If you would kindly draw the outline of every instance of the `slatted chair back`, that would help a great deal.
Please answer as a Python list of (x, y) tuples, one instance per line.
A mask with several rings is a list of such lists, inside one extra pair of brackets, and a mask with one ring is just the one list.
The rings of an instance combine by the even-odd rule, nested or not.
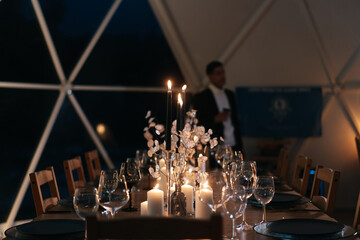
[(355, 214), (353, 224), (353, 226), (359, 233), (360, 229), (360, 191), (359, 193), (358, 200), (357, 202)]
[[(221, 215), (215, 214), (209, 219), (200, 219), (181, 217), (161, 217), (139, 216), (135, 216), (123, 218), (104, 219), (99, 216), (90, 216), (86, 218), (86, 235), (88, 240), (107, 239), (119, 239), (119, 235), (124, 239), (214, 239), (218, 240), (222, 239), (222, 219)], [(142, 228), (139, 230), (139, 225)]]
[(295, 168), (292, 181), (292, 187), (302, 195), (305, 196), (306, 194), (309, 180), (310, 172), (312, 164), (312, 160), (308, 157), (302, 155), (298, 155), (296, 158)]
[(85, 157), (88, 171), (90, 181), (94, 181), (100, 177), (101, 169), (100, 159), (98, 153), (99, 152), (95, 149), (91, 151), (85, 153)]
[[(313, 203), (322, 210), (326, 213), (331, 216), (333, 215), (335, 200), (338, 186), (340, 177), (340, 172), (334, 170), (330, 168), (326, 168), (321, 165), (317, 165), (310, 197)], [(320, 189), (321, 181), (328, 183), (328, 188), (327, 195), (323, 196), (319, 195)]]
[[(72, 159), (66, 160), (63, 163), (68, 187), (69, 195), (72, 196), (74, 195), (76, 187), (80, 187), (85, 186), (86, 182), (86, 181), (80, 155)], [(74, 176), (73, 173), (74, 169), (77, 172), (78, 180), (74, 180)]]
[[(60, 198), (56, 179), (53, 167), (49, 167), (45, 170), (44, 170), (37, 172), (31, 173), (29, 174), (31, 187), (35, 206), (37, 216), (38, 216), (46, 212), (46, 211), (49, 207), (57, 205), (58, 202)], [(49, 198), (43, 199), (43, 195), (41, 190), (41, 186), (45, 184), (49, 184), (50, 193), (50, 197)]]
[(287, 176), (288, 165), (289, 159), (289, 151), (284, 148), (283, 147), (280, 151), (276, 167), (275, 171), (275, 175), (281, 179), (284, 180), (286, 180)]

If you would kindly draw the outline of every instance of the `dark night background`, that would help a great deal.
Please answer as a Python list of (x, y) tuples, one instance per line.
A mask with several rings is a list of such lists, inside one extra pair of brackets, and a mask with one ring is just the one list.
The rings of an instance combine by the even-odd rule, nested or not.
[[(184, 82), (182, 75), (150, 6), (146, 0), (123, 0), (73, 84), (102, 85), (165, 87), (167, 78), (173, 79), (180, 88)], [(59, 94), (58, 90), (31, 90), (0, 88), (0, 131), (1, 141), (0, 157), (1, 161), (0, 176), (1, 185), (0, 213), (1, 223), (6, 220), (20, 186)], [(127, 157), (135, 155), (135, 150), (147, 148), (142, 131), (146, 125), (145, 118), (147, 110), (152, 110), (159, 121), (165, 123), (165, 113), (166, 97), (165, 93), (72, 91), (94, 128), (99, 123), (104, 123), (110, 131), (110, 137), (103, 138), (102, 142), (116, 166)], [(43, 83), (60, 84), (58, 78), (30, 0), (1, 0), (0, 5), (0, 81), (9, 82)], [(39, 0), (66, 77), (68, 77), (113, 2), (109, 0), (98, 1), (90, 0)], [(36, 170), (41, 170), (49, 166), (54, 166), (61, 197), (68, 197), (66, 181), (62, 161), (74, 157), (96, 148), (68, 99), (66, 98), (46, 145)], [(30, 186), (16, 219), (26, 219), (36, 216)], [(85, 174), (87, 170), (84, 164)]]

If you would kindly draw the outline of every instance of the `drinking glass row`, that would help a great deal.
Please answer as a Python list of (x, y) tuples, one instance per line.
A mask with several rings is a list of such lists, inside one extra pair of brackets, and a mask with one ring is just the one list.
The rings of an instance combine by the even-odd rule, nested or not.
[(138, 163), (134, 158), (128, 158), (125, 165), (125, 163), (121, 165), (120, 172), (114, 169), (104, 170), (101, 171), (98, 188), (91, 186), (80, 187), (75, 190), (73, 201), (74, 208), (78, 216), (83, 219), (89, 215), (94, 215), (98, 211), (99, 205), (105, 209), (105, 213), (109, 213), (113, 217), (120, 208), (124, 207), (129, 201), (129, 206), (122, 211), (137, 211), (137, 208), (132, 206), (131, 195), (131, 188), (141, 180), (141, 176)]

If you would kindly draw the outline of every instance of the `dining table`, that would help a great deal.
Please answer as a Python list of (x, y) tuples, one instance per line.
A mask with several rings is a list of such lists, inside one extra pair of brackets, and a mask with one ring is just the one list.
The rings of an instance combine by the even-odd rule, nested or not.
[[(301, 196), (301, 202), (293, 206), (284, 208), (280, 207), (272, 207), (269, 205), (266, 210), (266, 217), (267, 222), (289, 219), (310, 219), (323, 220), (337, 222), (335, 219), (323, 212), (313, 204), (311, 203), (310, 199)], [(80, 219), (76, 214), (71, 204), (59, 204), (48, 209), (46, 213), (36, 217), (32, 221), (50, 220), (63, 219), (78, 220)], [(120, 210), (115, 214), (115, 217), (119, 217), (140, 216), (140, 206), (141, 202), (146, 201), (147, 195), (147, 189), (155, 184), (155, 182), (152, 178), (151, 181), (145, 181), (140, 185), (138, 185), (136, 191), (132, 191), (133, 196), (132, 199), (134, 207), (138, 208), (138, 211), (128, 212)], [(254, 226), (262, 220), (263, 208), (257, 204), (252, 204), (249, 200), (245, 212), (246, 222)], [(275, 239), (280, 239), (279, 238), (258, 233), (253, 228), (250, 230), (243, 231), (237, 230), (236, 233), (238, 239), (254, 239), (258, 240)], [(223, 212), (222, 208), (216, 210), (222, 213), (223, 225), (223, 235), (229, 237), (232, 235), (232, 221), (227, 214)], [(286, 185), (286, 190), (277, 191), (275, 192), (282, 194), (301, 195)], [(354, 236), (355, 230), (348, 226), (346, 226), (350, 231), (350, 235), (344, 239), (359, 239), (358, 237)], [(235, 222), (240, 225), (242, 217), (238, 217)], [(11, 240), (14, 238), (7, 237), (6, 240)]]

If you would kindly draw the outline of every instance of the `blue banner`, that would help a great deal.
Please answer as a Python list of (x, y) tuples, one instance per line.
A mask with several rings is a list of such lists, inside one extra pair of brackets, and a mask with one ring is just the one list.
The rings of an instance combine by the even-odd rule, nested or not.
[(236, 90), (236, 95), (241, 132), (243, 137), (269, 137), (273, 138), (296, 137), (303, 138), (313, 136), (321, 136), (321, 123), (322, 101), (322, 91), (320, 87), (254, 87), (248, 88), (238, 87)]

